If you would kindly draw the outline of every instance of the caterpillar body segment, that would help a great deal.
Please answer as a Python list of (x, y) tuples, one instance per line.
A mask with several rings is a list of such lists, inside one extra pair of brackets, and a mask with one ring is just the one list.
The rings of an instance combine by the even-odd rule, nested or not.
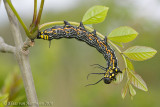
[[(84, 26), (82, 22), (81, 21), (79, 27), (71, 25), (69, 22), (65, 21), (64, 22), (64, 26), (54, 26), (51, 28), (46, 29), (43, 31), (39, 32), (38, 36), (37, 34), (37, 39), (42, 39), (51, 41), (53, 39), (69, 38), (74, 38), (80, 41), (86, 42), (89, 45), (97, 49), (104, 57), (107, 63), (107, 67), (105, 67), (105, 71), (104, 76), (102, 79), (97, 82), (93, 84), (89, 84), (86, 86), (93, 85), (94, 85), (98, 83), (102, 80), (107, 84), (111, 83), (114, 80), (116, 80), (116, 76), (118, 73), (122, 73), (123, 72), (119, 69), (117, 59), (114, 50), (108, 45), (107, 41), (107, 37), (103, 40), (98, 37), (95, 30), (92, 32), (87, 31)], [(98, 65), (94, 65), (100, 67), (100, 65), (96, 64)]]

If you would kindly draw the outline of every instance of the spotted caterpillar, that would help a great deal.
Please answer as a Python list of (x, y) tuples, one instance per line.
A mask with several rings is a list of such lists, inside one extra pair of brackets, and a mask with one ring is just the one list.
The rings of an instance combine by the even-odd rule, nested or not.
[(104, 40), (101, 40), (96, 34), (96, 30), (95, 30), (92, 32), (87, 31), (84, 26), (82, 22), (81, 21), (79, 27), (71, 25), (69, 22), (65, 21), (64, 22), (64, 26), (54, 26), (51, 28), (46, 29), (38, 34), (37, 37), (37, 39), (42, 39), (51, 41), (52, 39), (69, 38), (74, 38), (80, 41), (84, 41), (85, 42), (89, 45), (96, 48), (99, 52), (103, 54), (104, 57), (107, 62), (107, 67), (104, 67), (98, 64), (93, 64), (95, 65), (99, 68), (100, 68), (106, 72), (102, 73), (90, 73), (88, 76), (91, 74), (100, 74), (105, 75), (100, 80), (93, 84), (89, 84), (86, 86), (93, 85), (94, 85), (98, 83), (103, 80), (105, 82), (103, 83), (109, 84), (114, 80), (116, 80), (116, 76), (118, 73), (122, 73), (122, 72), (119, 68), (117, 64), (118, 64), (114, 51), (111, 49), (107, 42), (107, 38), (106, 36)]

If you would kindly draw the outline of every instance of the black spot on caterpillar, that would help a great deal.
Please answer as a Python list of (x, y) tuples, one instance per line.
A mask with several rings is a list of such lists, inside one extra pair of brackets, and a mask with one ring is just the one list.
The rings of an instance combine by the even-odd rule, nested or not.
[(94, 85), (98, 83), (103, 80), (105, 82), (103, 83), (109, 84), (114, 80), (116, 80), (116, 76), (118, 73), (122, 73), (123, 72), (119, 69), (117, 59), (114, 52), (110, 46), (108, 45), (107, 41), (107, 37), (103, 40), (100, 39), (97, 35), (95, 30), (92, 32), (87, 31), (84, 26), (82, 22), (79, 23), (81, 24), (77, 27), (72, 25), (66, 21), (64, 21), (64, 26), (54, 26), (51, 28), (46, 29), (38, 34), (37, 37), (37, 39), (42, 39), (51, 41), (52, 39), (69, 38), (74, 38), (80, 41), (84, 41), (85, 42), (89, 45), (97, 49), (104, 57), (107, 62), (107, 67), (104, 67), (98, 64), (94, 64), (93, 66), (95, 66), (105, 71), (104, 73), (92, 73), (88, 74), (87, 79), (90, 74), (100, 74), (104, 75), (102, 79), (93, 84), (89, 84), (85, 86)]

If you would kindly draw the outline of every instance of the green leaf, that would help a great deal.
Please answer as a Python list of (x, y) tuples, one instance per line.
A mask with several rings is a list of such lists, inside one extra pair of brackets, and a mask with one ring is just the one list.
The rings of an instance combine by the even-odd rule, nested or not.
[(24, 101), (26, 97), (25, 95), (21, 95), (17, 97), (14, 99), (14, 101), (19, 102)]
[(4, 84), (2, 93), (4, 94), (9, 93), (10, 93), (8, 98), (10, 101), (14, 101), (17, 97), (18, 96), (19, 98), (19, 94), (22, 89), (23, 89), (22, 86), (23, 88), (22, 83), (22, 78), (18, 71), (19, 70), (15, 71), (8, 75), (8, 76), (5, 80), (5, 84)]
[(124, 58), (126, 59), (127, 66), (130, 70), (135, 71), (132, 63), (128, 58)]
[(2, 102), (0, 102), (0, 107), (5, 107), (5, 104)]
[(121, 94), (123, 99), (125, 98), (128, 88), (128, 84), (129, 82), (128, 80), (122, 90)]
[(0, 101), (7, 99), (9, 94), (7, 93), (8, 94), (0, 95)]
[(127, 70), (128, 72), (128, 77), (131, 83), (136, 87), (144, 91), (148, 91), (147, 85), (146, 84), (142, 78), (137, 74), (132, 72), (131, 70)]
[(121, 42), (117, 42), (113, 41), (111, 42), (123, 48), (124, 47), (122, 43)]
[(135, 46), (131, 47), (124, 51), (123, 54), (129, 58), (130, 59), (137, 61), (141, 61), (146, 60), (154, 56), (157, 52), (155, 49), (149, 47), (141, 46)]
[(0, 107), (5, 107), (5, 106), (7, 103), (9, 94), (8, 93), (1, 96), (0, 94)]
[(0, 107), (5, 107), (5, 105), (4, 104), (0, 102)]
[(125, 73), (125, 69), (121, 72), (123, 73), (118, 73), (116, 77), (116, 81), (115, 79), (114, 83), (119, 84), (123, 79)]
[(122, 54), (122, 56), (124, 60), (126, 66), (126, 70), (127, 69), (134, 71), (135, 71), (132, 63), (129, 59)]
[(118, 28), (117, 28), (112, 31), (108, 36), (108, 40), (109, 39), (113, 41), (125, 43), (129, 42), (133, 40), (137, 37), (138, 33), (133, 29), (129, 27), (125, 26), (123, 26)]
[(93, 24), (89, 24), (85, 25), (88, 26), (93, 29), (94, 29), (93, 26)]
[(129, 85), (129, 92), (131, 96), (135, 96), (136, 94), (136, 92), (130, 83)]
[(99, 5), (92, 7), (87, 11), (83, 17), (82, 22), (85, 24), (94, 24), (98, 23), (103, 22), (107, 14), (109, 8), (104, 6), (97, 6)]

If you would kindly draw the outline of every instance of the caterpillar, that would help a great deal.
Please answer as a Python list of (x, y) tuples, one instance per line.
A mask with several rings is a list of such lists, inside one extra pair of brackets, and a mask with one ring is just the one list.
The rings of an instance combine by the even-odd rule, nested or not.
[(86, 85), (86, 86), (93, 85), (97, 84), (98, 83), (103, 80), (105, 82), (103, 83), (109, 84), (114, 80), (116, 80), (116, 76), (118, 73), (122, 73), (123, 72), (119, 69), (117, 59), (115, 53), (112, 48), (108, 45), (107, 41), (107, 37), (105, 35), (105, 39), (103, 40), (98, 37), (95, 30), (92, 32), (87, 31), (84, 26), (82, 22), (81, 21), (79, 27), (71, 25), (69, 22), (65, 21), (64, 22), (64, 26), (54, 26), (50, 28), (48, 28), (38, 33), (37, 38), (38, 39), (42, 39), (51, 41), (53, 39), (70, 38), (74, 38), (80, 41), (86, 42), (89, 45), (97, 49), (104, 57), (107, 63), (107, 67), (104, 67), (98, 64), (94, 64), (93, 66), (95, 66), (105, 71), (104, 73), (92, 73), (88, 74), (87, 79), (90, 74), (100, 74), (105, 75), (102, 78), (95, 83)]

